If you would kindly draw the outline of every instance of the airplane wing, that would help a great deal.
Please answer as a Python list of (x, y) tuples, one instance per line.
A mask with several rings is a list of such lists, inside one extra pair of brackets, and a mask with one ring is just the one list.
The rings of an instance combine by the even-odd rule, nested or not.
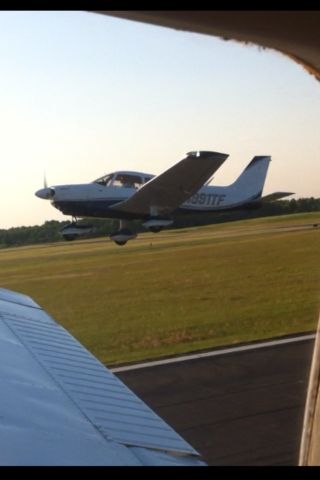
[(115, 376), (63, 328), (59, 325), (29, 297), (0, 288), (0, 380), (1, 384), (0, 407), (0, 465), (169, 465), (188, 466), (204, 465), (197, 452)]
[(267, 195), (259, 198), (259, 201), (266, 202), (272, 202), (280, 199), (294, 194), (293, 192), (275, 192), (271, 194), (269, 194)]
[(221, 153), (215, 152), (199, 151), (201, 152), (189, 152), (185, 158), (161, 174), (152, 179), (127, 200), (118, 203), (112, 206), (114, 210), (118, 211), (150, 216), (166, 215), (173, 211), (200, 189), (206, 181), (210, 178), (226, 159), (229, 155)]

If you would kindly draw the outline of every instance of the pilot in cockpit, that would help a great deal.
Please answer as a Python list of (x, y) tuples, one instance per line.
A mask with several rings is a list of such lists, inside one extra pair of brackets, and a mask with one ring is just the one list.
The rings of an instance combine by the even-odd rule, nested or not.
[(141, 180), (139, 177), (132, 175), (118, 175), (117, 179), (123, 188), (131, 188), (138, 189), (141, 185)]
[(117, 179), (120, 183), (122, 187), (127, 188), (134, 188), (134, 185), (131, 178), (128, 176), (118, 176)]

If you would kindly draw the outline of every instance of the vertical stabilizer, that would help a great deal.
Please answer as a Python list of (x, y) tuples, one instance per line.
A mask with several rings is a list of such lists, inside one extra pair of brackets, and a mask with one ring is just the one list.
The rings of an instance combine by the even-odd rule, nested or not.
[(270, 156), (255, 156), (240, 175), (236, 181), (229, 187), (234, 191), (241, 192), (241, 197), (254, 197), (259, 198), (262, 193), (269, 165), (271, 158)]

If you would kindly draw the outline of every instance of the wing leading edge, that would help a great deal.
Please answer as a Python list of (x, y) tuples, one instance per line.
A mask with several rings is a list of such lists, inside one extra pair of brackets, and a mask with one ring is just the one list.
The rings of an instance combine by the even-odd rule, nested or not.
[(112, 206), (112, 208), (117, 211), (132, 213), (136, 214), (156, 216), (161, 215), (167, 215), (176, 209), (202, 187), (205, 182), (213, 175), (227, 158), (228, 154), (216, 152), (202, 151), (197, 152), (189, 152), (185, 158), (161, 174), (152, 179), (127, 200)]

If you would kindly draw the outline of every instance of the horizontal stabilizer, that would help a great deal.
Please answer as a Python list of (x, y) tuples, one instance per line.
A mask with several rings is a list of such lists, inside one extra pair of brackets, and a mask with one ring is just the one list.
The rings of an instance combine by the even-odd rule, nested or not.
[(263, 202), (272, 202), (283, 198), (295, 194), (292, 192), (275, 192), (270, 194), (269, 194), (260, 198), (259, 200)]

